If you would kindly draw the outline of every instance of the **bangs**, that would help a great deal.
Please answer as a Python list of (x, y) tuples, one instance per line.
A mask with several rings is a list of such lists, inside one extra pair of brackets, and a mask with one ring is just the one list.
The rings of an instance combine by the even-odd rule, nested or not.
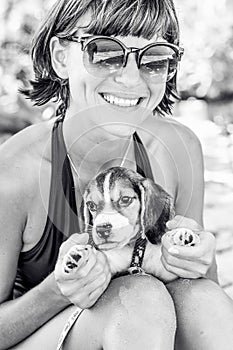
[(89, 33), (96, 35), (117, 36), (125, 36), (130, 35), (147, 39), (151, 39), (155, 34), (160, 36), (169, 42), (178, 44), (179, 40), (179, 30), (178, 23), (173, 5), (170, 0), (116, 0), (97, 0), (92, 3), (91, 10), (93, 14), (91, 23), (89, 25), (86, 29)]

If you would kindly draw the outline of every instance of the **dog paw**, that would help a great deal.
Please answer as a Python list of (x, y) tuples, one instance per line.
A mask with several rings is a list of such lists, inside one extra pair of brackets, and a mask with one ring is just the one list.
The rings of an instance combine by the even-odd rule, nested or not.
[(62, 264), (63, 270), (65, 273), (69, 273), (75, 269), (78, 269), (88, 261), (90, 253), (92, 249), (92, 247), (88, 245), (74, 245), (74, 246), (70, 248), (68, 252), (64, 256)]
[(185, 246), (195, 246), (195, 245), (200, 243), (200, 239), (199, 235), (190, 229), (186, 228), (177, 228), (167, 232), (167, 236), (171, 239), (172, 244), (176, 245)]

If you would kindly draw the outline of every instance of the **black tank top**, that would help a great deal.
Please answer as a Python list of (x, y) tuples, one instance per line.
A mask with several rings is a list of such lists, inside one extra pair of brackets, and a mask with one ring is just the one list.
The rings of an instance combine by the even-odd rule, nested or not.
[[(48, 214), (44, 231), (38, 243), (30, 250), (25, 252), (21, 252), (19, 256), (17, 273), (14, 287), (13, 296), (15, 298), (23, 294), (38, 284), (50, 274), (54, 269), (58, 255), (59, 248), (63, 241), (67, 239), (71, 234), (80, 232), (77, 213), (74, 182), (65, 144), (63, 134), (63, 116), (55, 121), (52, 133), (52, 168), (50, 184), (50, 192)], [(138, 173), (153, 180), (153, 176), (148, 156), (144, 147), (137, 133), (134, 133), (133, 137), (134, 141), (134, 145), (135, 159)]]

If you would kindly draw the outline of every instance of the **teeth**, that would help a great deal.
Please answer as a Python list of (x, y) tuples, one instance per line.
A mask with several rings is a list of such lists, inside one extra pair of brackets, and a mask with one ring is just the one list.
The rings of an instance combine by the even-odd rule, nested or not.
[(137, 105), (138, 101), (139, 103), (139, 98), (133, 99), (127, 99), (119, 98), (115, 96), (107, 94), (103, 94), (104, 99), (108, 102), (112, 104), (113, 104), (124, 107), (128, 107)]

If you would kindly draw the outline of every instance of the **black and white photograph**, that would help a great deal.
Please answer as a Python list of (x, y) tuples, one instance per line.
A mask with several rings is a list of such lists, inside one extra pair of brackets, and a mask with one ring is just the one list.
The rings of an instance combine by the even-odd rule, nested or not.
[(0, 350), (233, 350), (233, 66), (233, 1), (226, 0), (2, 0), (0, 7)]

